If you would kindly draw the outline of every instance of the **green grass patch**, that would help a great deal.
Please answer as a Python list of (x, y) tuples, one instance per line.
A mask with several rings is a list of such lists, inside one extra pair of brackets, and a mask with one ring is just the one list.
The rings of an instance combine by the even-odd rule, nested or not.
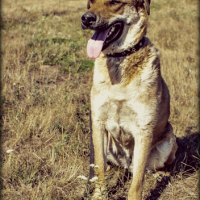
[(80, 58), (79, 54), (82, 49), (86, 47), (76, 39), (67, 38), (55, 37), (54, 38), (50, 38), (42, 39), (36, 38), (28, 43), (26, 47), (25, 59), (27, 59), (27, 56), (31, 61), (31, 63), (37, 63), (42, 62), (42, 64), (47, 65), (52, 65), (50, 66), (59, 65), (60, 67), (60, 71), (66, 73), (82, 73), (93, 70), (92, 69), (94, 64), (94, 61), (92, 60)]

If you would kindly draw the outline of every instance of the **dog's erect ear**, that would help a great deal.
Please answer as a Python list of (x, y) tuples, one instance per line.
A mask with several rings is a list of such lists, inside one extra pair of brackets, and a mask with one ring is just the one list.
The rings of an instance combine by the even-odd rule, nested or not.
[(144, 0), (145, 4), (145, 6), (147, 10), (148, 15), (150, 15), (150, 4), (151, 0)]
[(150, 4), (151, 0), (138, 0), (139, 4), (145, 3), (146, 11), (147, 9), (147, 14), (150, 15)]
[(90, 0), (88, 0), (87, 5), (87, 9), (91, 8), (90, 7)]

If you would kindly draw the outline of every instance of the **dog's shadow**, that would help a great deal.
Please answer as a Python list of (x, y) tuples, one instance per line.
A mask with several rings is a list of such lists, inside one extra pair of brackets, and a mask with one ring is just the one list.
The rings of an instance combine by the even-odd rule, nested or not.
[(197, 169), (198, 170), (200, 166), (199, 145), (200, 134), (196, 133), (190, 134), (188, 129), (188, 135), (182, 138), (177, 138), (178, 149), (177, 149), (175, 161), (170, 165), (162, 169), (162, 170), (166, 172), (170, 172), (171, 176), (170, 177), (168, 177), (164, 176), (159, 183), (158, 181), (157, 184), (156, 188), (150, 191), (150, 195), (145, 199), (147, 200), (156, 200), (161, 195), (163, 190), (165, 189), (169, 182), (172, 176), (175, 176), (181, 173), (187, 172), (187, 175), (194, 173)]
[[(180, 173), (188, 172), (187, 173), (187, 175), (191, 174), (198, 170), (200, 166), (199, 145), (200, 134), (198, 133), (194, 133), (192, 134), (188, 132), (188, 135), (182, 138), (177, 138), (178, 149), (177, 149), (175, 161), (170, 165), (162, 169), (161, 170), (165, 172), (169, 172), (171, 176), (163, 176), (161, 180), (157, 181), (156, 186), (155, 188), (151, 190), (149, 195), (144, 199), (148, 200), (155, 200), (159, 198), (163, 191), (167, 186), (172, 177), (174, 177)], [(128, 176), (129, 178), (124, 179), (125, 183), (130, 180), (131, 174), (126, 174), (127, 178)], [(112, 195), (118, 192), (114, 190), (113, 192), (112, 190)], [(127, 198), (119, 198), (124, 200)]]
[(148, 200), (154, 200), (158, 199), (164, 189), (165, 189), (169, 182), (171, 178), (171, 176), (175, 176), (181, 173), (187, 172), (187, 175), (191, 174), (198, 170), (200, 166), (199, 145), (200, 134), (198, 133), (189, 134), (188, 130), (188, 135), (182, 138), (177, 138), (178, 149), (177, 149), (175, 161), (170, 165), (162, 169), (163, 171), (168, 172), (172, 175), (169, 177), (164, 176), (159, 183), (158, 181), (157, 184), (156, 188), (150, 191), (150, 195), (145, 199)]

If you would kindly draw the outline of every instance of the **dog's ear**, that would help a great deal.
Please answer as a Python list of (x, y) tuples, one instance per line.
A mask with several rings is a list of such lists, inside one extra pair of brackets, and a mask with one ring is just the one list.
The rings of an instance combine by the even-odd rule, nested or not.
[(141, 4), (145, 3), (146, 11), (147, 9), (147, 14), (150, 15), (150, 4), (151, 0), (138, 0), (138, 3)]
[(151, 0), (144, 0), (146, 9), (148, 14), (149, 16), (150, 14), (150, 4)]
[(90, 0), (88, 0), (87, 5), (87, 9), (91, 8), (90, 7)]

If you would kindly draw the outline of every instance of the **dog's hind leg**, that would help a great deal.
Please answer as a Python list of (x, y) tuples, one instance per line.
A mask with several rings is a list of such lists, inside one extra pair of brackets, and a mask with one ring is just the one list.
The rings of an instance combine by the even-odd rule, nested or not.
[(157, 145), (152, 149), (148, 159), (147, 165), (147, 169), (152, 170), (158, 169), (170, 164), (174, 161), (175, 157), (175, 154), (178, 147), (176, 142), (176, 138), (174, 134), (173, 133), (173, 129), (169, 122), (167, 125), (167, 128), (166, 139)]

